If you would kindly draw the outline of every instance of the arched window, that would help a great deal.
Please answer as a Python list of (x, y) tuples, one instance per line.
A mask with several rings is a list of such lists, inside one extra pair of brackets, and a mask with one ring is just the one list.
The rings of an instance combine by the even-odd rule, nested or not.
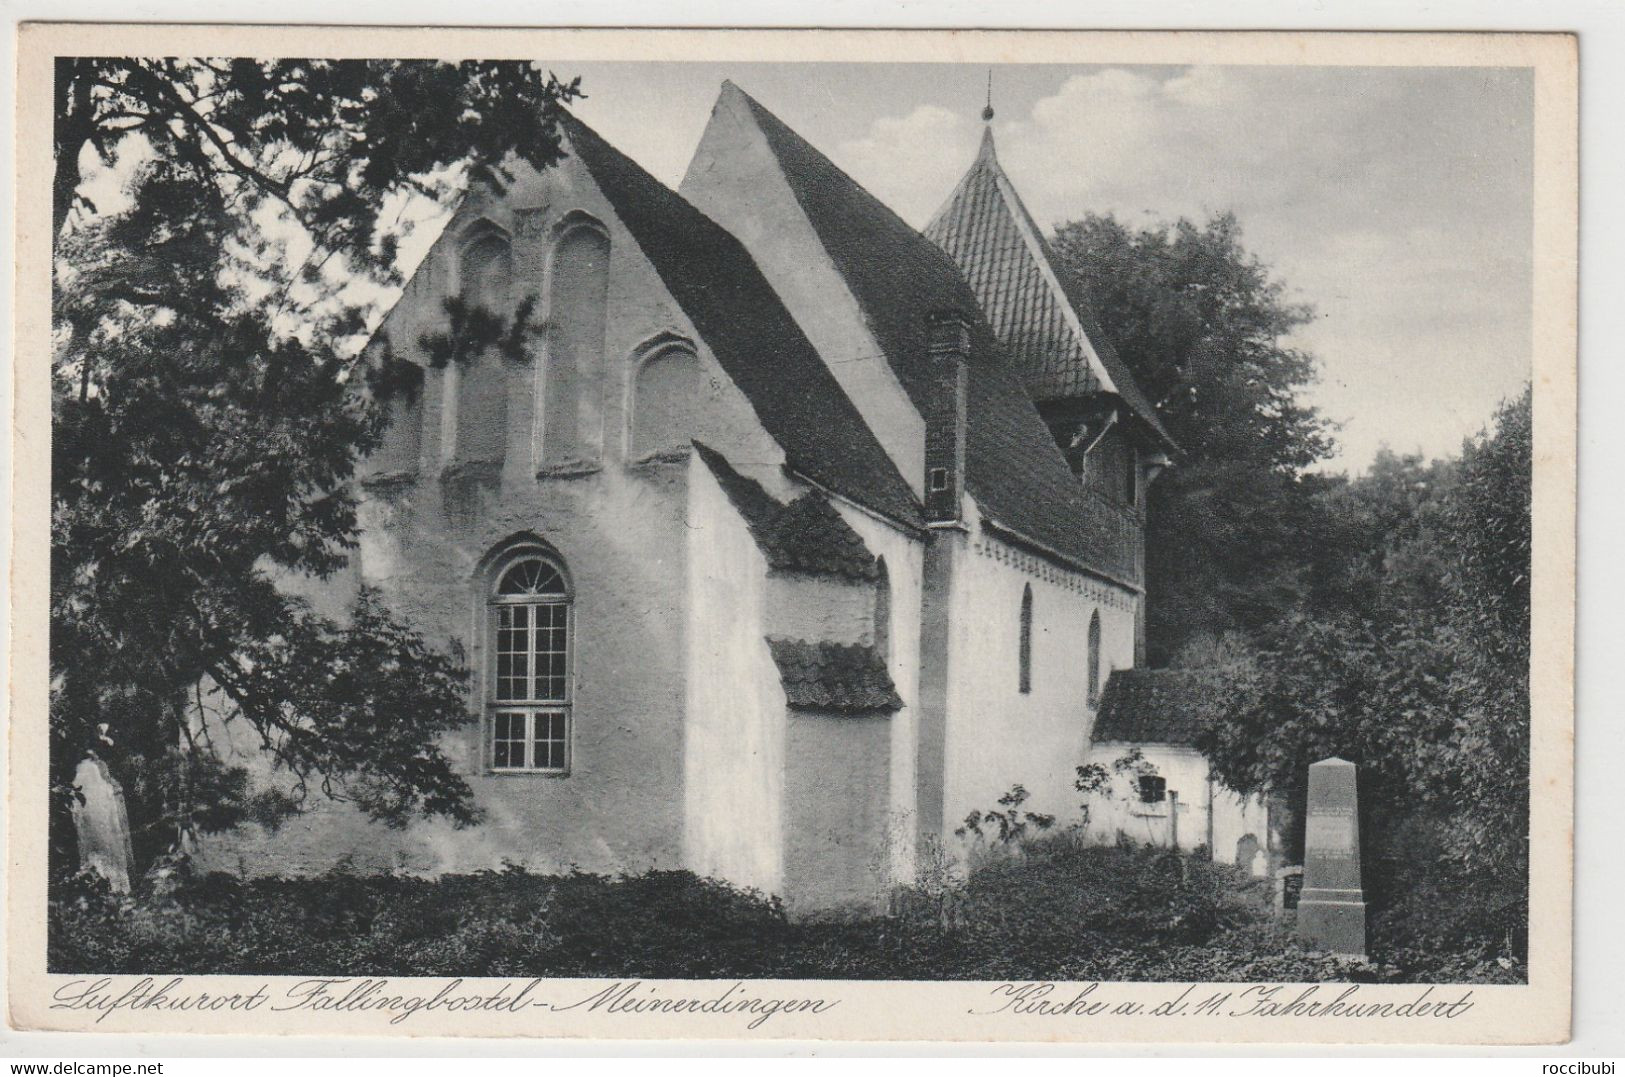
[(684, 345), (674, 344), (655, 351), (637, 369), (633, 386), (630, 414), (629, 458), (636, 460), (664, 450), (683, 447), (701, 429), (703, 380), (700, 362), (691, 349)]
[(493, 770), (562, 773), (569, 771), (571, 681), (572, 677), (571, 626), (572, 593), (559, 563), (539, 554), (526, 554), (501, 564), (489, 597), (489, 611), (492, 690), (490, 694), (491, 766)]
[(1101, 630), (1099, 613), (1095, 610), (1091, 616), (1088, 632), (1087, 647), (1087, 701), (1090, 706), (1094, 706), (1098, 703), (1100, 696), (1101, 648)]
[[(484, 354), (470, 357), (457, 373), (457, 414), (455, 459), (459, 461), (501, 462), (505, 454), (507, 438), (507, 392), (508, 372), (500, 356), (488, 349)], [(460, 297), (467, 307), (481, 309), (506, 320), (510, 315), (511, 254), (508, 242), (499, 234), (487, 233), (469, 243), (463, 250), (459, 268)]]
[(1032, 636), (1033, 600), (1031, 587), (1028, 583), (1024, 588), (1021, 601), (1019, 635), (1019, 692), (1030, 693), (1032, 682)]
[(543, 419), (540, 431), (541, 460), (546, 464), (563, 463), (595, 454), (597, 431), (589, 428), (600, 412), (599, 390), (602, 380), (610, 247), (608, 237), (594, 224), (582, 223), (569, 228), (558, 241), (553, 252), (549, 301), (549, 353), (543, 376)]

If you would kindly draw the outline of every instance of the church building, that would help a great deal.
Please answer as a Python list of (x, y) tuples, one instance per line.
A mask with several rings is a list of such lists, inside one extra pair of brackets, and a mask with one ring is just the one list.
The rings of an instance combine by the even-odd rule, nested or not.
[[(219, 868), (294, 874), (332, 869), (462, 872), (518, 863), (537, 871), (683, 868), (782, 897), (792, 911), (869, 905), (927, 856), (963, 854), (956, 828), (1019, 783), (1031, 793), (1025, 807), (1073, 822), (1081, 816), (1074, 769), (1087, 760), (1107, 679), (1143, 656), (1145, 491), (1178, 451), (1000, 169), (990, 128), (973, 164), (922, 235), (740, 88), (725, 82), (680, 188), (670, 190), (572, 116), (563, 120), (564, 159), (540, 173), (520, 165), (506, 190), (471, 189), (380, 328), (375, 344), (421, 368), (420, 391), (395, 398), (387, 440), (361, 470), (362, 538), (344, 585), (370, 585), (432, 640), (460, 640), (472, 671), (467, 729), (446, 746), (473, 788), (484, 821), (463, 830), (433, 819), (392, 831), (328, 800), (271, 833), (251, 824), (209, 842), (202, 853)], [(519, 357), (501, 350), (437, 367), (430, 356), (448, 331), (448, 299), (538, 323)], [(318, 598), (339, 608), (349, 599), (331, 580)]]

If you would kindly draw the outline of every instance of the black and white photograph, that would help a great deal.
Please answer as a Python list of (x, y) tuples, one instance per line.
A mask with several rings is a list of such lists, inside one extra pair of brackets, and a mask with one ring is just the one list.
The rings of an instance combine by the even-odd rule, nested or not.
[[(1536, 93), (1542, 65), (1572, 80), (1572, 52), (1554, 38), (1473, 58), (1415, 43), (1401, 58), (1167, 61), (1134, 49), (908, 55), (697, 48), (681, 59), (485, 37), (335, 52), (284, 48), (48, 47), (49, 161), (35, 182), (49, 311), (32, 355), (49, 476), (39, 516), (35, 663), (15, 665), (12, 722), (36, 724), (41, 756), (12, 741), (10, 789), (38, 806), (33, 910), (46, 1020), (186, 1020), (190, 977), (274, 984), (302, 1015), (412, 1012), (406, 980), (455, 980), (458, 994), (577, 1018), (715, 1008), (746, 1034), (857, 1012), (842, 985), (960, 984), (989, 1015), (1132, 996), (1234, 1018), (1316, 991), (1331, 1036), (1388, 1036), (1376, 1017), (1438, 1022), (1527, 996), (1550, 949), (1536, 1035), (1566, 1035), (1574, 447), (1572, 334), (1539, 366), (1541, 244), (1573, 247), (1572, 220), (1539, 211), (1542, 160), (1572, 187), (1573, 143), (1540, 154), (1541, 111), (1574, 106)], [(1532, 916), (1531, 878), (1542, 879), (1562, 915)]]

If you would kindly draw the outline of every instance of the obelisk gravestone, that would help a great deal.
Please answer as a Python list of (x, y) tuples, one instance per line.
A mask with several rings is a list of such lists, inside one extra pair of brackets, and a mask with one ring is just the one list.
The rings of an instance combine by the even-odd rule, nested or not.
[(1304, 852), (1303, 887), (1297, 910), (1298, 934), (1310, 948), (1348, 957), (1365, 957), (1365, 914), (1360, 863), (1356, 765), (1334, 757), (1309, 766)]

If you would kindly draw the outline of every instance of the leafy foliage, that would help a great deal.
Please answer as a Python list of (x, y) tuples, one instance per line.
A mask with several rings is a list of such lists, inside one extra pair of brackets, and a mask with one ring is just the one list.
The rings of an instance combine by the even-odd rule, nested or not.
[(1110, 795), (1113, 784), (1111, 772), (1104, 765), (1097, 763), (1086, 763), (1075, 767), (1074, 789), (1083, 795), (1079, 825), (1080, 830), (1087, 831), (1093, 814), (1093, 805), (1097, 798), (1103, 798)]
[[(441, 735), (467, 721), (463, 664), (454, 644), (430, 644), (363, 590), (350, 610), (319, 610), (295, 591), (328, 591), (356, 543), (356, 506), (348, 485), (359, 457), (376, 447), (385, 418), (379, 397), (416, 388), (416, 376), (385, 358), (358, 378), (353, 344), (366, 312), (349, 283), (392, 284), (398, 236), (384, 209), (411, 195), (446, 198), (458, 177), (500, 185), (509, 152), (542, 169), (558, 157), (557, 109), (579, 91), (522, 63), (66, 58), (57, 62), (52, 602), (51, 606), (53, 857), (60, 871), (74, 859), (68, 812), (75, 766), (90, 751), (107, 760), (127, 790), (138, 860), (151, 864), (189, 832), (219, 829), (249, 817), (275, 823), (312, 783), (393, 824), (421, 811), (472, 821), (467, 788), (439, 748)], [(287, 775), (293, 795), (252, 789), (244, 774), (215, 757), (209, 733), (230, 722), (245, 722)], [(124, 176), (128, 209), (100, 214), (79, 189), (92, 153)], [(485, 331), (501, 347), (529, 327)]]
[(1053, 244), (1064, 267), (1082, 284), (1105, 331), (1185, 454), (1178, 464), (1149, 487), (1146, 573), (1148, 642), (1152, 665), (1165, 663), (1193, 638), (1236, 630), (1261, 631), (1295, 606), (1302, 593), (1303, 554), (1317, 528), (1312, 499), (1321, 481), (1303, 471), (1329, 453), (1327, 424), (1298, 398), (1315, 374), (1313, 358), (1285, 343), (1287, 335), (1314, 317), (1309, 307), (1288, 301), (1284, 287), (1243, 245), (1235, 217), (1218, 215), (1201, 226), (1184, 219), (1169, 226), (1132, 230), (1114, 218), (1090, 215), (1059, 227)]
[(506, 177), (503, 162), (511, 152), (541, 170), (560, 156), (555, 109), (579, 95), (579, 79), (566, 84), (532, 64), (500, 61), (436, 61), (177, 58), (64, 58), (57, 62), (54, 206), (58, 230), (76, 206), (94, 211), (79, 191), (81, 153), (87, 146), (110, 164), (124, 140), (136, 135), (199, 185), (229, 192), (236, 212), (246, 218), (268, 203), (291, 214), (319, 247), (387, 278), (394, 276), (394, 238), (381, 224), (379, 210), (386, 200), (408, 189), (440, 200), (448, 191), (435, 177), (453, 166), (465, 166), (471, 182), (501, 185)]
[(962, 838), (972, 834), (977, 838), (990, 837), (1003, 846), (1019, 842), (1028, 836), (1029, 830), (1040, 831), (1049, 829), (1056, 821), (1053, 815), (1023, 811), (1021, 807), (1031, 796), (1022, 784), (1017, 784), (999, 798), (997, 807), (986, 811), (974, 810), (968, 814), (962, 826), (956, 829), (955, 834)]
[(1082, 845), (1071, 831), (1051, 833), (988, 865), (957, 886), (955, 917), (944, 923), (929, 899), (897, 901), (892, 915), (795, 921), (771, 900), (684, 872), (656, 871), (620, 879), (582, 873), (543, 877), (517, 869), (428, 880), (397, 876), (238, 880), (222, 874), (184, 880), (168, 893), (136, 901), (113, 896), (97, 876), (82, 877), (59, 889), (51, 908), (48, 961), (52, 972), (101, 973), (134, 972), (549, 977), (955, 979), (1016, 980), (1518, 982), (1522, 968), (1500, 964), (1471, 945), (1441, 950), (1442, 938), (1401, 937), (1397, 948), (1388, 943), (1386, 923), (1373, 926), (1378, 964), (1362, 966), (1304, 952), (1267, 917), (1265, 886), (1225, 867), (1160, 849)]
[[(1385, 901), (1404, 902), (1411, 890), (1452, 892), (1485, 915), (1474, 928), (1512, 952), (1522, 946), (1528, 882), (1529, 672), (1530, 397), (1528, 391), (1499, 411), (1494, 430), (1466, 445), (1461, 462), (1423, 465), (1419, 459), (1384, 456), (1369, 475), (1328, 493), (1328, 517), (1338, 521), (1342, 542), (1319, 551), (1314, 600), (1302, 613), (1265, 638), (1255, 667), (1231, 697), (1224, 719), (1210, 727), (1203, 746), (1223, 780), (1241, 790), (1280, 790), (1301, 819), (1307, 766), (1333, 754), (1360, 764), (1362, 823), (1375, 890)], [(1434, 868), (1427, 878), (1417, 877), (1417, 860)]]
[(443, 301), (446, 318), (445, 331), (423, 333), (418, 342), (433, 369), (442, 369), (449, 364), (466, 366), (490, 350), (512, 364), (521, 365), (531, 361), (531, 353), (526, 343), (541, 332), (541, 324), (534, 316), (537, 298), (532, 294), (521, 301), (511, 321), (485, 308), (470, 304), (458, 296), (450, 296)]

